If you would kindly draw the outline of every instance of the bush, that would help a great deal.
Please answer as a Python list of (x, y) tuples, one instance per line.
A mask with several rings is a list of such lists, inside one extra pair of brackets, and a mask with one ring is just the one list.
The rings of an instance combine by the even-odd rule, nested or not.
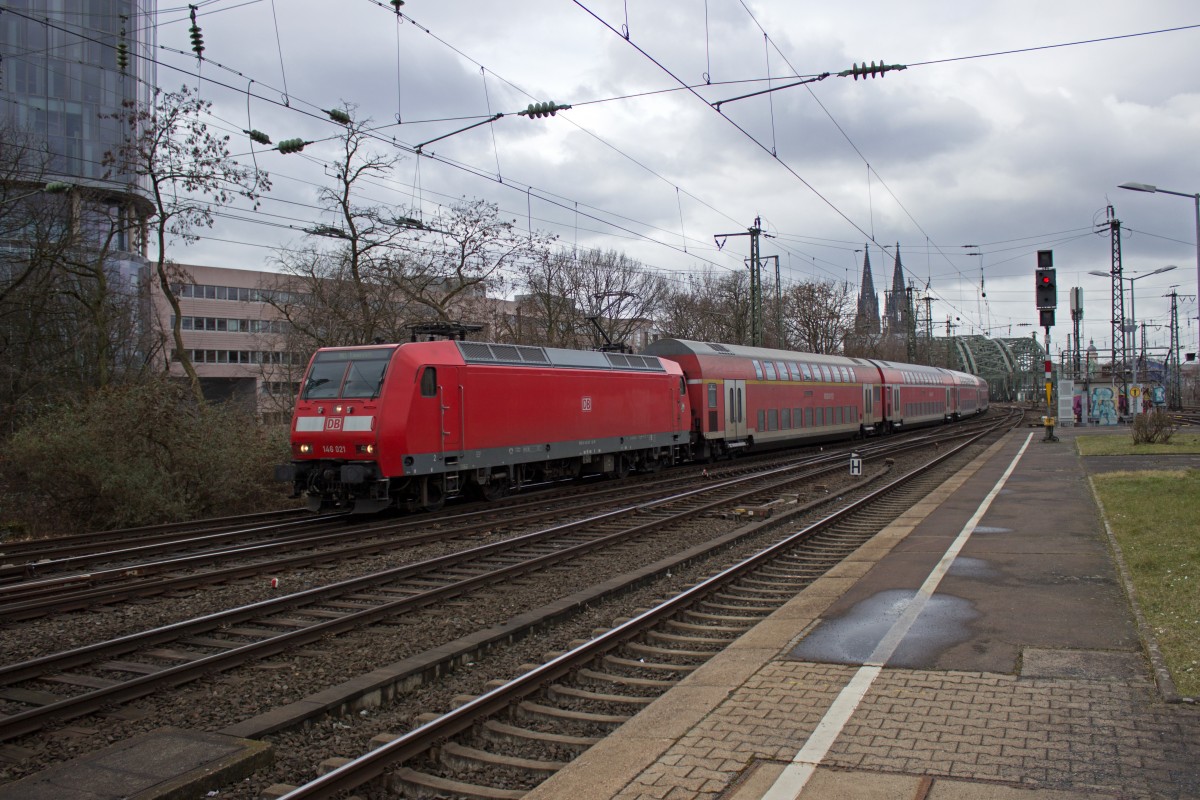
[(1138, 415), (1134, 418), (1133, 429), (1133, 444), (1152, 443), (1168, 443), (1177, 429), (1166, 412), (1160, 409), (1155, 409), (1149, 412)]
[(272, 466), (287, 459), (286, 428), (266, 429), (243, 409), (231, 405), (197, 404), (190, 392), (178, 384), (164, 379), (99, 391), (81, 401), (50, 409), (7, 441), (0, 456), (5, 483), (3, 527), (38, 534), (57, 529), (59, 533), (135, 526), (283, 507), (285, 491), (272, 481)]

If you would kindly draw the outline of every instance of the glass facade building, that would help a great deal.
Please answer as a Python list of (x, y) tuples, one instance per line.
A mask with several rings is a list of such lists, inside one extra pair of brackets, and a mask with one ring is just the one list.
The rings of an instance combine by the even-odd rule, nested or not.
[[(126, 101), (149, 103), (154, 82), (155, 0), (6, 0), (6, 11), (0, 15), (0, 51), (3, 55), (2, 83), (4, 103), (0, 113), (15, 129), (26, 131), (45, 144), (50, 156), (48, 179), (99, 188), (113, 187), (115, 182), (105, 179), (104, 154), (119, 146), (123, 130), (120, 121), (111, 117)], [(122, 43), (126, 54), (126, 66), (118, 64)], [(118, 179), (115, 184), (119, 189), (129, 184)]]

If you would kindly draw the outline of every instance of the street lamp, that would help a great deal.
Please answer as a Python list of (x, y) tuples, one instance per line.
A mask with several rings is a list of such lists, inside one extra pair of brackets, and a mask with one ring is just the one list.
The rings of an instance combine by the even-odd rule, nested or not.
[(1200, 193), (1189, 193), (1163, 189), (1154, 185), (1132, 182), (1122, 183), (1118, 188), (1141, 192), (1154, 193), (1161, 193), (1190, 198), (1195, 202), (1196, 259), (1197, 279), (1197, 292), (1200, 297)]
[[(1123, 277), (1119, 279), (1130, 282), (1130, 324), (1133, 328), (1136, 336), (1136, 319), (1134, 281), (1176, 269), (1177, 265), (1167, 265), (1147, 273), (1130, 277)], [(1134, 386), (1138, 386), (1136, 344), (1135, 342), (1135, 353), (1132, 363), (1132, 378), (1131, 382)], [(1088, 274), (1108, 278), (1114, 277), (1109, 273), (1090, 270)], [(1134, 402), (1133, 416), (1137, 415), (1138, 404)], [(1123, 319), (1120, 324), (1126, 325)]]

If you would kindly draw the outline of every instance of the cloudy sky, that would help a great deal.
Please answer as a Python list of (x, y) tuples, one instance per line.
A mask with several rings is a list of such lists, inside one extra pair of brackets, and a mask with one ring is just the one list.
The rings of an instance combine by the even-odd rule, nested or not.
[[(876, 290), (890, 288), (897, 242), (907, 278), (931, 298), (936, 330), (1018, 336), (1037, 330), (1032, 283), (1036, 250), (1052, 248), (1061, 290), (1055, 350), (1070, 332), (1068, 287), (1084, 287), (1086, 337), (1103, 349), (1110, 343), (1110, 281), (1086, 273), (1110, 270), (1109, 206), (1121, 224), (1124, 274), (1132, 277), (1174, 263), (1179, 269), (1135, 281), (1137, 320), (1150, 322), (1150, 346), (1167, 345), (1168, 291), (1178, 286), (1183, 342), (1197, 346), (1195, 206), (1190, 198), (1117, 189), (1129, 180), (1187, 193), (1200, 192), (1200, 82), (1200, 8), (1188, 0), (1130, 3), (1117, 0), (1009, 0), (1002, 2), (811, 3), (794, 0), (488, 0), (408, 0), (399, 18), (386, 0), (213, 0), (198, 3), (206, 62), (188, 56), (187, 13), (160, 1), (158, 83), (167, 89), (198, 82), (240, 158), (252, 158), (243, 128), (312, 141), (299, 156), (258, 149), (253, 158), (271, 174), (275, 188), (249, 223), (223, 218), (204, 241), (173, 253), (182, 262), (265, 269), (275, 249), (298, 243), (299, 229), (320, 220), (314, 196), (335, 153), (337, 128), (320, 110), (348, 104), (377, 128), (379, 151), (401, 156), (392, 179), (367, 186), (362, 199), (394, 205), (426, 218), (460, 197), (489, 199), (520, 227), (556, 234), (561, 245), (618, 249), (673, 277), (693, 270), (743, 270), (749, 240), (738, 236), (717, 248), (715, 234), (743, 232), (761, 218), (764, 255), (778, 255), (784, 283), (817, 279), (860, 283), (864, 246), (869, 246)], [(863, 61), (909, 65), (882, 78), (858, 81), (835, 74)], [(574, 107), (542, 121), (515, 115), (530, 103), (551, 100)], [(746, 99), (734, 98), (824, 74), (830, 77)], [(424, 146), (419, 146), (499, 113), (503, 118)]]

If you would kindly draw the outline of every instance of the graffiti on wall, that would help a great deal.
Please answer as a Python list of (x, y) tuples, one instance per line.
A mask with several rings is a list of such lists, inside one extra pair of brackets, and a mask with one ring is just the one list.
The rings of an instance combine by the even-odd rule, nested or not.
[(1089, 398), (1089, 417), (1095, 424), (1104, 425), (1117, 425), (1119, 415), (1116, 400), (1116, 395), (1112, 386), (1093, 386)]

